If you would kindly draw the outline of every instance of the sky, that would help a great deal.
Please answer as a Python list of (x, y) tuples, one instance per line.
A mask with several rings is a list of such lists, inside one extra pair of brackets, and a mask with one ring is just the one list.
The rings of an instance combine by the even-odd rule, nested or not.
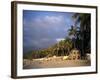
[(70, 29), (70, 26), (73, 25), (74, 25), (74, 21), (72, 17), (72, 15), (75, 13), (64, 12), (60, 12), (44, 11), (39, 11), (27, 10), (23, 10), (23, 52), (26, 53), (30, 51), (35, 50), (47, 48), (55, 44), (61, 40), (64, 40), (65, 37), (68, 36), (68, 29)]

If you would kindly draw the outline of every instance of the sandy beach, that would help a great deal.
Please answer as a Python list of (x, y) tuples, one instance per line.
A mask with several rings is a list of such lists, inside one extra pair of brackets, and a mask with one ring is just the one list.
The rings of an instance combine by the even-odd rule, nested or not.
[(32, 69), (37, 68), (35, 69), (40, 68), (54, 68), (67, 67), (75, 67), (86, 66), (90, 66), (91, 65), (91, 61), (89, 60), (63, 60), (61, 57), (59, 58), (52, 59), (50, 58), (43, 60), (45, 59), (38, 59), (30, 60), (26, 60), (27, 63), (26, 64), (24, 59), (24, 63), (23, 66), (24, 64), (23, 69)]

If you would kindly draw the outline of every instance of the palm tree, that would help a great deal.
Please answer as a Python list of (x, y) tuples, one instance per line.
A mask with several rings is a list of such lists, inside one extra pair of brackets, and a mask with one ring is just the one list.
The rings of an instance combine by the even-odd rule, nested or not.
[(90, 38), (91, 33), (90, 35), (91, 29), (90, 25), (91, 27), (90, 23), (91, 24), (90, 22), (91, 16), (90, 14), (76, 13), (73, 15), (73, 19), (75, 19), (75, 25), (79, 25), (80, 23), (80, 32), (82, 44), (82, 53), (84, 56), (84, 52), (85, 52), (87, 48), (90, 49), (90, 41), (91, 43)]
[(74, 48), (76, 48), (76, 44), (75, 44), (77, 36), (77, 28), (75, 26), (71, 26), (71, 29), (69, 29), (69, 35), (72, 39), (73, 44)]
[(65, 41), (65, 47), (67, 50), (67, 55), (69, 55), (69, 53), (72, 48), (72, 41), (68, 38), (66, 38)]

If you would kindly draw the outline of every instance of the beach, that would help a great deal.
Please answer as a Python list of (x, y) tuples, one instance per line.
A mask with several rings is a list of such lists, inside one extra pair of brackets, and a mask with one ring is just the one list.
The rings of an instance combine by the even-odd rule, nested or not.
[(54, 58), (44, 58), (38, 59), (28, 60), (24, 60), (23, 69), (32, 69), (45, 68), (55, 68), (68, 67), (78, 67), (87, 66), (91, 66), (91, 61), (86, 59), (84, 60), (78, 59), (80, 60), (65, 60), (61, 57), (58, 57)]

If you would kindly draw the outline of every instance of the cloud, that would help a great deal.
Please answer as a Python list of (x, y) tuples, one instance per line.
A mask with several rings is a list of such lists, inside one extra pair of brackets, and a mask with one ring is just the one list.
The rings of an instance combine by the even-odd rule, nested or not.
[(24, 37), (24, 41), (23, 39), (24, 43), (23, 42), (24, 46), (24, 50), (26, 50), (24, 51), (29, 50), (41, 48), (45, 48), (49, 46), (53, 45), (58, 42), (62, 40), (64, 40), (64, 39), (67, 35), (67, 31), (69, 28), (70, 23), (71, 25), (70, 21), (71, 21), (69, 16), (67, 17), (63, 16), (65, 15), (59, 15), (61, 14), (57, 15), (46, 14), (48, 15), (43, 15), (39, 16), (38, 14), (36, 17), (36, 15), (27, 19), (25, 16), (23, 20), (24, 29), (23, 27), (24, 31), (23, 35)]
[(55, 40), (58, 42), (62, 40), (66, 40), (63, 38), (59, 38)]
[(58, 24), (62, 22), (63, 21), (63, 17), (61, 16), (46, 16), (44, 20), (48, 22), (49, 23), (54, 24)]
[[(44, 36), (45, 37), (53, 37), (51, 38), (55, 37), (55, 35), (59, 37), (62, 36), (62, 33), (64, 36), (67, 31), (67, 28), (65, 20), (63, 16), (50, 16), (46, 15), (48, 16), (38, 17), (33, 18), (33, 20), (27, 21), (26, 26), (24, 22), (24, 35), (27, 36), (25, 35), (30, 36), (32, 37), (33, 35), (33, 37), (38, 39)], [(25, 21), (26, 23), (26, 20)]]
[(62, 26), (62, 27), (66, 25), (70, 25), (68, 24), (72, 21), (71, 20), (69, 16), (67, 17), (66, 17), (63, 15), (55, 15), (57, 16), (53, 15), (46, 15), (44, 16), (39, 16), (33, 17), (33, 18), (29, 20), (29, 18), (27, 21), (27, 18), (24, 18), (24, 25), (28, 26), (29, 27), (36, 27), (34, 26), (39, 27), (45, 28), (44, 27), (46, 28), (47, 27), (53, 27), (57, 26), (58, 27)]
[(44, 28), (55, 27), (57, 26), (58, 27), (64, 23), (64, 19), (63, 16), (50, 16), (46, 15), (48, 16), (38, 17), (36, 18), (31, 21), (30, 26), (33, 27), (35, 26)]

